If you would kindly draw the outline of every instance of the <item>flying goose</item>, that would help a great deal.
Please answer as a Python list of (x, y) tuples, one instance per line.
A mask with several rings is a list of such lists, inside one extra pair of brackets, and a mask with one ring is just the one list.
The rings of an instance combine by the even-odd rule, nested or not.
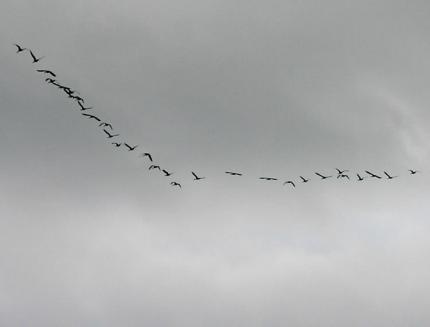
[(333, 176), (325, 176), (317, 172), (315, 172), (316, 175), (320, 177), (321, 177), (322, 180), (324, 180), (328, 178), (331, 178)]
[(19, 53), (23, 51), (27, 50), (27, 48), (23, 48), (23, 47), (17, 44), (13, 44), (17, 47), (17, 49), (16, 53)]
[(131, 146), (129, 144), (125, 143), (124, 144), (128, 149), (128, 151), (132, 151), (136, 149), (138, 146), (139, 145)]
[(279, 180), (277, 178), (269, 177), (259, 177), (259, 179), (264, 180), (270, 181), (274, 181)]
[(393, 176), (389, 175), (385, 170), (384, 173), (387, 177), (387, 179), (391, 179), (390, 180), (399, 177), (397, 176)]
[(121, 134), (111, 134), (107, 131), (104, 129), (102, 130), (106, 133), (107, 137), (107, 138), (111, 138), (119, 136)]
[(172, 175), (173, 174), (164, 169), (162, 169), (162, 171), (165, 175), (167, 177)]
[(39, 72), (51, 75), (51, 76), (56, 77), (56, 74), (53, 72), (49, 70), (42, 69), (38, 69), (37, 72)]
[(344, 172), (349, 172), (349, 170), (340, 170), (342, 169), (335, 168), (337, 171), (339, 175), (346, 173)]
[(294, 182), (292, 181), (285, 181), (283, 184), (283, 185), (290, 184), (294, 187), (296, 187)]
[(81, 103), (83, 102), (78, 101), (78, 105), (79, 105), (81, 109), (79, 110), (83, 111), (93, 109), (93, 107), (86, 107)]
[(310, 181), (310, 179), (307, 179), (302, 176), (299, 176), (304, 184), (305, 183), (306, 183)]
[(28, 50), (30, 51), (30, 54), (33, 60), (33, 63), (37, 63), (38, 62), (45, 57), (41, 57), (37, 58), (33, 53), (32, 50)]
[(109, 123), (103, 122), (99, 124), (99, 127), (109, 127), (112, 131), (113, 129), (113, 128), (111, 124)]
[(369, 175), (371, 176), (369, 177), (373, 177), (379, 179), (383, 178), (366, 170), (365, 172)]
[(225, 173), (230, 175), (233, 176), (241, 176), (244, 174), (235, 172), (226, 171)]
[(142, 153), (141, 156), (143, 157), (147, 156), (145, 157), (148, 157), (151, 162), (153, 161), (152, 157), (150, 153)]
[(176, 182), (171, 182), (170, 184), (173, 186), (177, 186), (181, 188), (181, 184), (180, 184)]
[(95, 120), (100, 122), (101, 121), (100, 118), (96, 117), (96, 116), (84, 113), (81, 113), (81, 115), (88, 117), (90, 119), (95, 119)]
[(197, 173), (191, 172), (194, 177), (195, 182), (196, 181), (201, 180), (206, 178), (204, 177), (200, 177), (195, 174)]

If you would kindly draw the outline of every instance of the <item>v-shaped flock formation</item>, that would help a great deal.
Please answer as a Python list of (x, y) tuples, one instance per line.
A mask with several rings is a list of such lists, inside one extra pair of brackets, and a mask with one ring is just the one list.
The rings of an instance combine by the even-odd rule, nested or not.
[[(97, 122), (98, 126), (105, 134), (107, 139), (110, 140), (113, 147), (118, 148), (123, 147), (129, 152), (135, 152), (139, 145), (130, 144), (124, 141), (120, 142), (116, 141), (120, 134), (115, 132), (112, 124), (103, 120), (98, 116), (93, 114), (87, 113), (88, 109), (92, 111), (93, 107), (86, 107), (85, 103), (85, 99), (81, 97), (79, 92), (58, 82), (56, 73), (51, 70), (45, 69), (37, 69), (36, 71), (45, 75), (45, 82), (56, 87), (65, 93), (65, 95), (76, 103), (83, 117)], [(350, 181), (355, 173), (355, 181), (361, 182), (368, 178), (380, 180), (390, 180), (400, 177), (392, 175), (386, 171), (379, 173), (375, 173), (365, 169), (363, 173), (358, 172), (351, 174), (349, 170), (336, 168), (336, 176), (332, 175), (325, 175), (319, 172), (314, 172), (315, 175), (319, 177), (319, 180), (324, 180), (335, 177), (340, 180), (346, 180)], [(169, 177), (174, 174), (168, 171), (160, 166), (159, 164), (155, 164), (152, 154), (148, 152), (142, 152), (139, 157), (146, 158), (151, 163), (147, 170), (158, 170), (165, 177)], [(45, 56), (37, 57), (31, 49), (26, 48), (14, 43), (17, 49), (16, 53), (28, 52), (32, 59), (33, 64), (38, 63)], [(310, 179), (300, 175), (297, 180), (290, 180), (284, 181), (282, 185), (289, 185), (294, 188), (297, 186), (297, 182), (304, 183), (308, 183)], [(224, 173), (233, 177), (243, 177), (243, 173), (231, 171), (225, 171)], [(259, 180), (270, 181), (280, 181), (280, 178), (263, 176), (258, 178)], [(193, 181), (200, 181), (206, 179), (206, 177), (200, 176), (192, 170)], [(178, 182), (170, 179), (170, 185), (174, 187), (182, 188), (182, 185)], [(413, 169), (409, 169), (409, 175), (416, 175), (420, 171)]]

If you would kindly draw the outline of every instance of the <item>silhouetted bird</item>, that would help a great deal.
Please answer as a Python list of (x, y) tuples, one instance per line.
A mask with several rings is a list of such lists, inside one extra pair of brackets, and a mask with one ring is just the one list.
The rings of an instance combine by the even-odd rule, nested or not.
[(166, 170), (164, 168), (162, 171), (165, 175), (167, 177), (172, 175), (172, 173), (170, 173)]
[(306, 183), (310, 181), (310, 179), (307, 179), (301, 176), (299, 176), (304, 184), (305, 183)]
[(149, 170), (155, 169), (159, 169), (157, 170), (161, 171), (161, 167), (158, 165), (151, 165), (149, 168)]
[(81, 115), (88, 117), (90, 119), (95, 119), (95, 120), (100, 122), (101, 120), (97, 117), (96, 116), (84, 113), (81, 113)]
[(362, 177), (358, 174), (356, 174), (358, 182), (359, 181), (363, 181), (364, 179), (364, 177)]
[(79, 105), (81, 109), (79, 110), (83, 111), (93, 109), (93, 107), (86, 107), (79, 101), (78, 100), (78, 105)]
[(13, 44), (17, 47), (17, 49), (16, 53), (19, 53), (23, 51), (27, 50), (27, 48), (23, 48), (23, 47), (17, 44)]
[(321, 177), (322, 180), (333, 177), (331, 176), (325, 176), (317, 172), (315, 172), (316, 175), (320, 177)]
[(124, 144), (128, 149), (128, 151), (132, 151), (136, 149), (138, 146), (139, 145), (131, 146), (129, 144), (125, 143)]
[[(57, 81), (56, 80), (48, 77), (48, 78), (45, 79), (46, 82), (52, 84), (53, 84)], [(60, 84), (55, 84), (58, 85)]]
[(225, 173), (230, 175), (233, 176), (241, 176), (244, 174), (240, 173), (239, 173), (227, 171)]
[(112, 131), (113, 129), (113, 128), (111, 124), (109, 123), (103, 122), (99, 124), (99, 127), (109, 127)]
[(411, 175), (414, 175), (420, 171), (416, 170), (413, 170), (409, 169), (408, 171), (409, 171)]
[(173, 186), (177, 186), (181, 188), (181, 184), (180, 184), (176, 182), (171, 182), (170, 184)]
[(53, 72), (49, 70), (39, 69), (36, 71), (39, 72), (51, 75), (51, 76), (56, 77), (56, 74)]
[(349, 170), (341, 170), (337, 168), (335, 168), (337, 171), (339, 175), (346, 173), (344, 172), (349, 172)]
[(119, 147), (123, 144), (121, 143), (114, 142), (110, 143), (117, 147)]
[(349, 175), (344, 174), (340, 174), (336, 177), (339, 179), (340, 178), (347, 178), (349, 181), (350, 179)]
[(387, 179), (391, 179), (390, 180), (399, 177), (397, 176), (393, 176), (389, 175), (385, 170), (384, 173), (387, 177)]
[(294, 182), (292, 181), (285, 181), (283, 184), (283, 185), (290, 184), (294, 187), (296, 187)]
[(194, 177), (194, 179), (195, 181), (205, 179), (205, 177), (200, 177), (195, 174), (197, 173), (191, 172)]
[(41, 57), (37, 58), (33, 53), (32, 50), (28, 50), (30, 51), (30, 54), (33, 60), (33, 63), (37, 63), (38, 62), (45, 57)]
[(279, 180), (277, 178), (267, 177), (259, 177), (259, 179), (264, 180), (270, 181), (274, 181)]
[(365, 172), (371, 177), (379, 179), (383, 178), (366, 170)]
[(153, 161), (152, 157), (150, 153), (142, 153), (141, 156), (143, 157), (147, 156), (145, 157), (148, 157), (151, 162)]
[(104, 129), (103, 130), (107, 136), (107, 138), (111, 138), (119, 136), (121, 134), (111, 134), (107, 131)]
[(79, 96), (73, 95), (69, 95), (69, 97), (75, 100), (79, 103), (80, 102), (84, 103), (85, 102), (83, 98)]

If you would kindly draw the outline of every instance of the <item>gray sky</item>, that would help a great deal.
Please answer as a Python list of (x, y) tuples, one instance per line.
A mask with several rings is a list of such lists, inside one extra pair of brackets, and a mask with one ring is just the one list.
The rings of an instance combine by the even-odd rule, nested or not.
[[(430, 100), (430, 3), (426, 1), (228, 1), (224, 0), (144, 1), (56, 1), (1, 0), (0, 147), (2, 151), (0, 177), (0, 326), (429, 326), (430, 262), (429, 146)], [(98, 115), (111, 122), (124, 139), (149, 152), (183, 184), (182, 191), (170, 187), (168, 179), (148, 170), (146, 161), (121, 149), (113, 149), (95, 123), (81, 117), (75, 105), (56, 89), (45, 84), (35, 68), (49, 68), (58, 73), (58, 80), (79, 90)], [(400, 177), (391, 181), (366, 181), (361, 183), (332, 180), (319, 182), (313, 171), (333, 174), (337, 166), (356, 172), (387, 170)], [(293, 189), (255, 179), (263, 175), (296, 180), (300, 174), (312, 178), (311, 182)], [(35, 66), (27, 54), (15, 55), (14, 42), (33, 48), (36, 54), (47, 56)], [(232, 178), (222, 174), (226, 169), (245, 172), (244, 178)], [(192, 182), (191, 169), (208, 178), (198, 184)], [(422, 170), (421, 175), (408, 176), (409, 167)]]

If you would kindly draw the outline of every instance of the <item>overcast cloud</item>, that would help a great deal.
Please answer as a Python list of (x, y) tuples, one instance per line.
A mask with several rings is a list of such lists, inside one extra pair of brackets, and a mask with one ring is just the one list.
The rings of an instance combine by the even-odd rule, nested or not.
[[(1, 0), (0, 5), (1, 57), (0, 92), (0, 326), (326, 326), (428, 326), (430, 293), (430, 208), (429, 199), (430, 131), (430, 3), (426, 1), (340, 1), (264, 1), (190, 0), (176, 1), (98, 0), (62, 1)], [(94, 122), (81, 117), (75, 105), (34, 71), (36, 67), (53, 69), (58, 75), (58, 80), (81, 92), (96, 114), (113, 123), (123, 140), (139, 145), (139, 151), (147, 151), (183, 185), (182, 191), (169, 186), (170, 180), (147, 170), (147, 161), (122, 149), (114, 149)], [(334, 174), (335, 166), (357, 172), (386, 170), (400, 177), (390, 181), (319, 181), (313, 171)], [(310, 183), (293, 188), (257, 180), (263, 175), (296, 180), (300, 174), (311, 178)], [(27, 54), (15, 54), (14, 42), (32, 48), (37, 55), (47, 56), (35, 66)], [(198, 183), (192, 182), (191, 169), (208, 178)], [(222, 173), (227, 170), (244, 172), (243, 178), (232, 178)], [(407, 175), (410, 168), (423, 171), (415, 176)]]

